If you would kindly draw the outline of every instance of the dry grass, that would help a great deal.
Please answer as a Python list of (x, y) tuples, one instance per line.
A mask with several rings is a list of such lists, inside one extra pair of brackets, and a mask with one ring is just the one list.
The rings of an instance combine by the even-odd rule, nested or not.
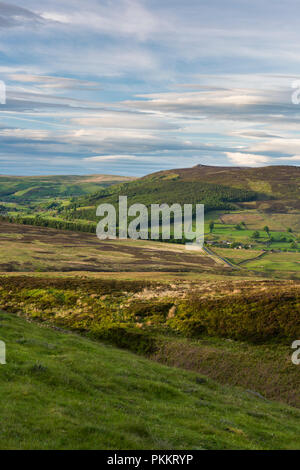
[(177, 340), (167, 340), (161, 341), (160, 346), (152, 356), (152, 359), (164, 364), (198, 372), (208, 376), (223, 384), (238, 385), (242, 387), (259, 393), (271, 400), (278, 400), (300, 408), (300, 398), (299, 394), (300, 384), (299, 366), (295, 366), (291, 361), (291, 345), (253, 345), (246, 343), (206, 338), (197, 341)]
[(201, 252), (188, 252), (184, 246), (164, 243), (130, 240), (100, 241), (95, 235), (81, 232), (63, 231), (39, 227), (0, 222), (0, 272), (34, 272), (38, 271), (45, 272), (74, 272), (78, 271), (103, 272), (118, 272), (122, 271), (141, 272), (145, 271), (166, 272), (214, 272), (221, 274), (213, 260)]

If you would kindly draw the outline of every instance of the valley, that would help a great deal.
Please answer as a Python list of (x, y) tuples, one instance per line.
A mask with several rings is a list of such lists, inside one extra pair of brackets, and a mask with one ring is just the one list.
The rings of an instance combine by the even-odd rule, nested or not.
[[(7, 342), (7, 367), (1, 367), (2, 393), (10, 393), (11, 405), (0, 412), (1, 419), (8, 423), (0, 440), (2, 448), (80, 448), (80, 435), (85, 435), (85, 449), (100, 448), (219, 449), (299, 449), (298, 423), (299, 415), (299, 367), (291, 362), (291, 343), (300, 336), (299, 308), (300, 302), (300, 218), (297, 207), (291, 203), (289, 190), (279, 183), (288, 169), (272, 169), (270, 178), (278, 182), (273, 187), (267, 176), (269, 172), (251, 169), (251, 183), (246, 184), (247, 169), (215, 169), (215, 178), (209, 168), (197, 168), (155, 174), (129, 182), (98, 180), (102, 188), (85, 187), (89, 194), (60, 195), (46, 207), (46, 199), (54, 197), (51, 191), (32, 201), (24, 197), (15, 203), (16, 194), (7, 197), (0, 221), (0, 310), (1, 339)], [(205, 245), (201, 251), (189, 251), (171, 235), (168, 241), (133, 240), (99, 240), (95, 234), (97, 220), (95, 213), (98, 203), (108, 202), (117, 207), (119, 194), (128, 196), (129, 203), (140, 202), (145, 204), (171, 202), (205, 204)], [(26, 423), (29, 418), (27, 403), (34, 404), (34, 418), (40, 438), (33, 438)], [(134, 420), (126, 418), (128, 412), (137, 416)], [(278, 212), (268, 210), (276, 204)], [(226, 186), (218, 184), (221, 177)]]

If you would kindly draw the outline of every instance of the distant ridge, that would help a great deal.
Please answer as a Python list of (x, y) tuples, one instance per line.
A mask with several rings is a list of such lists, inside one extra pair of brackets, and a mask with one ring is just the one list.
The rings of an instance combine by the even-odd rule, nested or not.
[(60, 179), (60, 180), (64, 178), (69, 180), (72, 179), (77, 180), (81, 180), (81, 182), (85, 182), (116, 181), (128, 181), (135, 180), (137, 177), (129, 176), (114, 175), (104, 174), (100, 174), (78, 175), (67, 174), (63, 175), (30, 175), (26, 176), (18, 175), (12, 175), (0, 174), (0, 178), (15, 179), (22, 179), (26, 180), (31, 179), (52, 179), (50, 180)]

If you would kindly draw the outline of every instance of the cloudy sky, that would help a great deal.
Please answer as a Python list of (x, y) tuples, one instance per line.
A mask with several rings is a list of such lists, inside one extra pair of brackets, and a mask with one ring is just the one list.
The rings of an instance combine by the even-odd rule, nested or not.
[(82, 174), (99, 173), (142, 175), (162, 169), (192, 166), (196, 164), (254, 166), (277, 164), (300, 165), (300, 55), (299, 0), (153, 0), (14, 0), (9, 3), (0, 2), (0, 81), (0, 92), (6, 85), (6, 103), (0, 103), (0, 174)]

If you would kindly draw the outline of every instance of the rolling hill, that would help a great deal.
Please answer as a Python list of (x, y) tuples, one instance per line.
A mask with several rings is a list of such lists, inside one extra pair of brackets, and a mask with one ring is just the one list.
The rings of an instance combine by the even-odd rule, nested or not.
[(296, 210), (300, 208), (300, 168), (291, 166), (274, 166), (258, 168), (220, 167), (198, 165), (192, 168), (169, 170), (151, 174), (137, 180), (109, 187), (82, 198), (76, 201), (77, 217), (94, 220), (94, 209), (98, 204), (107, 202), (117, 204), (119, 195), (127, 195), (130, 204), (138, 202), (148, 205), (154, 203), (194, 203), (204, 203), (207, 211), (222, 209), (223, 210), (253, 208), (260, 209), (266, 212), (280, 212)]
[(8, 207), (20, 206), (25, 207), (29, 204), (38, 204), (56, 201), (85, 195), (114, 184), (131, 180), (135, 178), (110, 175), (95, 175), (79, 176), (73, 175), (51, 176), (10, 176), (0, 175), (0, 205)]
[(300, 209), (300, 167), (296, 166), (268, 166), (256, 168), (246, 167), (220, 167), (201, 165), (196, 165), (195, 167), (163, 171), (152, 174), (143, 178), (144, 180), (159, 181), (165, 181), (171, 179), (174, 181), (210, 183), (240, 189), (244, 189), (265, 195), (265, 198), (261, 197), (257, 200), (256, 207), (263, 206), (265, 200), (272, 199), (265, 204), (265, 210), (268, 206), (271, 211), (277, 209), (277, 210)]
[[(74, 201), (67, 205), (60, 207), (50, 215), (59, 217), (64, 220), (71, 222), (77, 221), (78, 226), (84, 222), (97, 223), (96, 208), (99, 204), (110, 203), (117, 207), (120, 194), (128, 196), (128, 204), (141, 203), (146, 205), (166, 203), (170, 205), (174, 203), (185, 204), (190, 203), (194, 204), (201, 203), (205, 205), (206, 215), (218, 210), (218, 216), (222, 213), (252, 211), (269, 215), (297, 213), (300, 207), (300, 168), (289, 166), (276, 166), (259, 168), (215, 167), (198, 165), (192, 168), (169, 170), (151, 174), (133, 181), (113, 185), (99, 190), (94, 193), (79, 197)], [(297, 218), (292, 222), (297, 224)], [(240, 221), (244, 221), (242, 215)]]
[(300, 167), (296, 166), (281, 166), (247, 167), (223, 167), (215, 166), (197, 165), (193, 167), (173, 170), (169, 170), (157, 172), (143, 178), (143, 179), (160, 180), (172, 179), (182, 181), (199, 181), (223, 185), (238, 188), (244, 188), (269, 194), (276, 196), (287, 197), (293, 194), (295, 190), (300, 195)]
[[(254, 254), (241, 252), (243, 264), (238, 260), (239, 268), (245, 271), (249, 269), (268, 274), (284, 271), (284, 276), (297, 279), (299, 274), (300, 230), (300, 168), (292, 166), (274, 166), (258, 168), (220, 167), (198, 165), (192, 168), (187, 168), (157, 172), (132, 181), (117, 177), (112, 181), (109, 176), (98, 175), (83, 177), (47, 177), (41, 182), (47, 186), (24, 188), (3, 197), (11, 201), (0, 203), (0, 210), (5, 220), (24, 224), (95, 233), (97, 221), (96, 209), (99, 204), (110, 203), (117, 207), (119, 196), (128, 195), (128, 204), (141, 203), (146, 205), (167, 203), (192, 204), (201, 203), (205, 205), (206, 220), (205, 229), (205, 241), (218, 249), (215, 254), (231, 263), (238, 257), (227, 249), (252, 249)], [(29, 178), (27, 183), (34, 184), (35, 178)], [(214, 222), (214, 230), (209, 229), (211, 220)], [(55, 190), (58, 197), (49, 197)], [(18, 178), (13, 178), (14, 184), (18, 183)], [(175, 241), (171, 232), (170, 242)], [(5, 187), (0, 185), (1, 190), (5, 192)], [(21, 203), (11, 202), (19, 199)]]

